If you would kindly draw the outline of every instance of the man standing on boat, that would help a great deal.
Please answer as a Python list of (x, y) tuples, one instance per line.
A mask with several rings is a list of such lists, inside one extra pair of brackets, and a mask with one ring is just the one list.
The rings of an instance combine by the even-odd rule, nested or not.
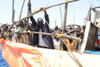
[[(52, 37), (47, 35), (38, 34), (34, 34), (33, 38), (33, 42), (34, 46), (37, 45), (38, 47), (49, 48), (54, 49), (54, 46)], [(42, 18), (38, 18), (37, 21), (37, 23), (32, 15), (30, 18), (32, 22), (32, 26), (33, 25), (35, 31), (38, 32), (42, 32), (51, 33), (49, 26), (48, 27), (49, 22), (49, 18), (47, 13), (45, 9), (44, 11), (45, 17), (45, 23), (43, 23), (43, 19)], [(31, 15), (31, 5), (29, 2), (28, 7), (29, 12)], [(41, 11), (43, 9), (42, 7)]]

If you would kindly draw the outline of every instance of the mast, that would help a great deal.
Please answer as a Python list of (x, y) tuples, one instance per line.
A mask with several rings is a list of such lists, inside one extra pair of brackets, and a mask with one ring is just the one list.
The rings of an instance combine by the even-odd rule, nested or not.
[[(31, 0), (28, 0), (28, 2), (27, 6), (29, 6), (29, 4), (31, 4)], [(28, 9), (27, 12), (27, 16), (29, 16), (29, 11)], [(29, 9), (29, 7), (27, 8)], [(30, 6), (31, 6), (32, 5), (30, 5)]]
[[(65, 32), (66, 21), (67, 15), (67, 11), (68, 3), (65, 4), (65, 5), (64, 18), (64, 19), (61, 26), (62, 30), (62, 34), (66, 33)], [(63, 48), (63, 42), (61, 40), (60, 45), (60, 50), (64, 49)]]
[[(66, 33), (65, 32), (66, 23), (67, 17), (67, 12), (68, 8), (67, 10), (68, 6), (68, 0), (64, 1), (66, 2), (65, 7), (64, 15), (64, 19), (61, 26), (62, 30), (62, 34)], [(60, 45), (59, 49), (60, 48), (61, 51), (63, 48), (63, 42), (61, 40)], [(74, 3), (76, 0), (73, 0)]]
[(12, 0), (12, 23), (14, 23), (14, 12), (15, 14), (14, 5), (14, 0)]
[(25, 1), (26, 0), (23, 0), (23, 2), (20, 13), (19, 20), (20, 21), (22, 14)]
[(65, 6), (64, 17), (64, 19), (62, 23), (62, 34), (66, 33), (65, 32), (65, 29), (67, 17), (67, 11), (68, 3), (66, 3)]

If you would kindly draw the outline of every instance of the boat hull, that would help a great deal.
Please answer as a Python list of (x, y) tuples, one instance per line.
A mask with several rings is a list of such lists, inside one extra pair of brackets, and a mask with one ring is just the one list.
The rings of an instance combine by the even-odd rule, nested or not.
[[(74, 59), (73, 61), (73, 57), (70, 52), (55, 50), (50, 49), (38, 48), (30, 46), (25, 44), (17, 43), (9, 41), (2, 39), (0, 39), (0, 42), (2, 50), (2, 54), (7, 63), (11, 66), (9, 67), (79, 67), (77, 63), (76, 63)], [(73, 52), (73, 53), (79, 61), (83, 67), (96, 67), (100, 66), (100, 55), (91, 54), (87, 54), (85, 53), (81, 54), (77, 52)]]

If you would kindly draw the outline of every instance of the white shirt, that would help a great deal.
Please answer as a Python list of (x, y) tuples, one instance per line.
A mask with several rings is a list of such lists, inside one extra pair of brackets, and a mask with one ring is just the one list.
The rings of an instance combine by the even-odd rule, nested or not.
[(53, 39), (54, 44), (54, 48), (57, 49), (60, 47), (60, 40), (57, 41), (56, 39)]
[[(45, 42), (44, 42), (42, 38), (42, 34), (39, 34), (39, 46), (41, 46), (48, 47)], [(41, 28), (39, 32), (42, 32)]]

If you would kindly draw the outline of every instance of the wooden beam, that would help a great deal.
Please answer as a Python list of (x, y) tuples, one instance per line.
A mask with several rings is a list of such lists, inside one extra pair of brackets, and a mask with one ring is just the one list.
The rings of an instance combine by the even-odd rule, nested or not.
[[(28, 33), (39, 34), (52, 36), (56, 36), (57, 34), (46, 33), (42, 32), (32, 32), (24, 31), (26, 32), (22, 32), (22, 34)], [(80, 42), (83, 40), (81, 39), (73, 36), (67, 35), (63, 35), (60, 37), (64, 38), (68, 38), (76, 40)]]
[[(32, 13), (28, 16), (23, 18), (22, 20), (26, 18), (30, 17), (44, 10), (40, 9), (38, 10), (37, 10)], [(43, 8), (47, 9), (57, 6), (65, 4), (65, 2), (61, 3), (53, 5), (46, 7)], [(79, 0), (70, 0), (66, 3), (69, 3), (74, 2)]]
[[(42, 9), (41, 9), (34, 11), (34, 12), (26, 17), (22, 18), (18, 23), (20, 23), (20, 21), (21, 21), (34, 15), (44, 10)], [(53, 5), (52, 5), (44, 8), (47, 9), (57, 6), (65, 4), (65, 2), (61, 3)], [(70, 2), (79, 1), (77, 0), (70, 0), (66, 3), (72, 3)], [(13, 23), (10, 28), (10, 30), (12, 26), (13, 28), (13, 25), (16, 23)]]

